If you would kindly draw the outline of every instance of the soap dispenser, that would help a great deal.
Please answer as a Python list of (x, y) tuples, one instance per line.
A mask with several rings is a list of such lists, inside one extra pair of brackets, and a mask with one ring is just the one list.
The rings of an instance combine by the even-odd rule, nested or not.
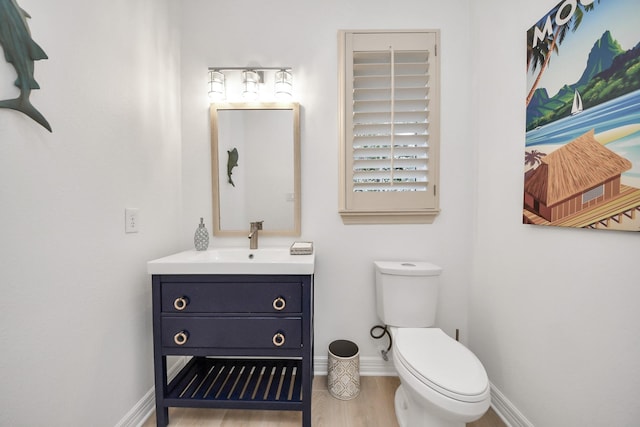
[(200, 223), (198, 227), (195, 232), (194, 239), (194, 243), (196, 250), (201, 251), (207, 250), (209, 243), (209, 238), (208, 231), (206, 228), (202, 218), (200, 218)]

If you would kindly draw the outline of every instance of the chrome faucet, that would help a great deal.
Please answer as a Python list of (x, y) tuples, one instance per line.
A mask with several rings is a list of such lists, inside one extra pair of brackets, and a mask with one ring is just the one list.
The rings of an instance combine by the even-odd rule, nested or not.
[(263, 229), (263, 221), (258, 221), (256, 222), (251, 222), (250, 225), (250, 235), (249, 233), (248, 237), (250, 240), (250, 249), (258, 249), (258, 231)]

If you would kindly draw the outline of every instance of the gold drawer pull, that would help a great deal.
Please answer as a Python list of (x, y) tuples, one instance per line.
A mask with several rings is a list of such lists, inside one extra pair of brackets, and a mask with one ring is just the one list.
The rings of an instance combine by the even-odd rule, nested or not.
[(187, 342), (188, 338), (188, 332), (186, 331), (182, 331), (174, 335), (174, 340), (175, 344), (182, 346), (183, 345)]
[(285, 344), (285, 337), (282, 332), (277, 332), (273, 337), (272, 341), (275, 346), (279, 347)]
[(282, 311), (285, 307), (286, 306), (286, 302), (284, 298), (282, 297), (277, 297), (273, 302), (273, 308), (278, 311)]
[(180, 311), (184, 310), (187, 306), (189, 302), (188, 298), (185, 296), (177, 298), (176, 298), (174, 302), (174, 308), (179, 311)]

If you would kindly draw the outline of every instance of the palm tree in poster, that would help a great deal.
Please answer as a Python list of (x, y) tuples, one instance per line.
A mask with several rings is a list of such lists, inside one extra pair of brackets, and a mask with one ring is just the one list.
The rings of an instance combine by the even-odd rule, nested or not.
[(525, 151), (525, 165), (535, 166), (542, 163), (542, 157), (546, 156), (546, 154), (534, 149), (535, 150), (529, 151), (531, 152)]
[[(539, 71), (526, 99), (526, 105), (528, 106), (536, 90), (541, 78), (549, 63), (553, 52), (559, 53), (559, 47), (565, 39), (569, 29), (574, 33), (580, 25), (584, 16), (584, 12), (591, 11), (594, 7), (594, 2), (584, 5), (578, 1), (573, 12), (573, 16), (562, 25), (558, 25), (557, 20), (565, 21), (566, 15), (574, 9), (567, 9), (566, 2), (562, 2), (554, 7), (545, 17), (534, 26), (527, 31), (527, 70), (531, 67), (533, 72), (539, 67)], [(544, 39), (539, 41), (535, 47), (533, 46), (535, 30), (536, 27), (543, 28), (549, 16), (554, 18), (551, 19), (553, 32), (551, 34), (547, 34)]]

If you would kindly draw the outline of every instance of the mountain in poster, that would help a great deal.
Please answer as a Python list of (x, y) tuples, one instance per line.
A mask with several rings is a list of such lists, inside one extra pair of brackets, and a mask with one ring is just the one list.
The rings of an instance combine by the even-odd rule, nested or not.
[(550, 97), (545, 88), (537, 88), (527, 110), (527, 131), (570, 115), (576, 89), (580, 92), (585, 110), (586, 109), (629, 92), (640, 89), (640, 43), (633, 48), (625, 52), (609, 31), (605, 31), (601, 38), (595, 42), (589, 54), (586, 66), (579, 80), (572, 84), (565, 84), (556, 95)]

